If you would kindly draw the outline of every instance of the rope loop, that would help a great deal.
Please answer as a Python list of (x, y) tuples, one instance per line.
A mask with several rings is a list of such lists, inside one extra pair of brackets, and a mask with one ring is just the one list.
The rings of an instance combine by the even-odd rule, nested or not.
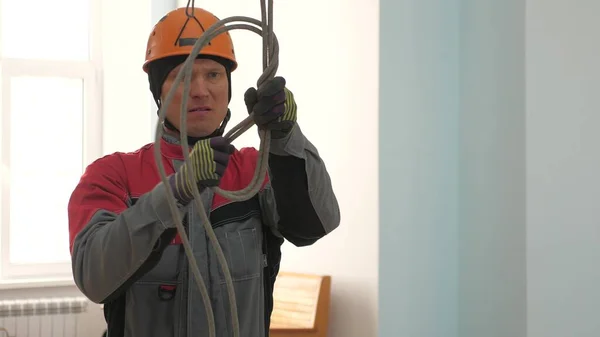
[[(165, 119), (166, 109), (171, 103), (177, 87), (183, 80), (184, 88), (181, 110), (181, 139), (184, 161), (191, 173), (192, 167), (189, 158), (189, 145), (187, 141), (187, 130), (186, 126), (187, 114), (187, 101), (190, 91), (192, 66), (201, 49), (215, 37), (231, 30), (240, 29), (249, 30), (263, 37), (263, 73), (257, 81), (257, 88), (261, 88), (265, 82), (275, 77), (278, 66), (279, 48), (276, 36), (273, 32), (273, 0), (261, 0), (261, 21), (253, 18), (242, 16), (235, 16), (220, 20), (204, 32), (197, 40), (191, 52), (178, 73), (172, 86), (159, 110), (159, 119), (156, 127), (155, 148), (155, 159), (160, 175), (162, 183), (168, 187), (168, 180), (161, 156), (161, 139), (164, 131), (162, 127)], [(201, 199), (199, 190), (196, 183), (192, 183), (193, 188), (194, 202), (211, 244), (214, 248), (219, 263), (225, 276), (231, 314), (233, 337), (240, 337), (239, 324), (235, 294), (232, 278), (225, 257), (214, 232), (208, 216)], [(173, 193), (170, 189), (166, 189), (169, 207), (179, 234), (195, 280), (199, 288), (205, 308), (210, 337), (215, 337), (215, 328), (214, 315), (207, 290), (200, 272), (179, 213), (176, 200)], [(245, 189), (234, 191), (227, 191), (217, 187), (212, 188), (214, 192), (232, 201), (242, 201), (250, 199), (258, 192), (267, 173), (271, 134), (264, 130), (259, 130), (260, 141), (259, 156), (253, 179)], [(230, 131), (224, 136), (230, 143), (254, 125), (253, 112)], [(186, 15), (191, 7), (191, 14), (193, 18), (194, 1), (190, 0), (186, 8)], [(237, 21), (246, 23), (229, 24)]]

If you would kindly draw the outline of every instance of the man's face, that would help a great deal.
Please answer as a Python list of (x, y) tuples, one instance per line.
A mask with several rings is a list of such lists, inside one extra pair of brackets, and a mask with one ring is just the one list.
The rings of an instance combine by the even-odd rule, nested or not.
[[(208, 59), (196, 59), (192, 67), (192, 72), (190, 90), (186, 108), (187, 112), (186, 126), (188, 136), (197, 137), (203, 137), (211, 134), (219, 127), (225, 116), (228, 108), (229, 92), (228, 80), (225, 67), (218, 62)], [(184, 91), (184, 80), (178, 86), (168, 107), (166, 107), (166, 117), (177, 129), (181, 130), (181, 107)], [(163, 84), (162, 89), (161, 101), (164, 102), (169, 91), (173, 85), (176, 77), (183, 65), (183, 63), (170, 72)]]

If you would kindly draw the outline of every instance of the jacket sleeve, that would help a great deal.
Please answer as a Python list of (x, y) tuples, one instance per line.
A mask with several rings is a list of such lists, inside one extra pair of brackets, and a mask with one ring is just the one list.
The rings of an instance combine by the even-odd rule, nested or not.
[(304, 246), (311, 245), (339, 226), (340, 220), (340, 210), (327, 169), (316, 148), (301, 132), (300, 127), (296, 124), (294, 128), (286, 138), (272, 140), (269, 158), (269, 181), (260, 193), (261, 206), (265, 220), (275, 234), (283, 237), (296, 246)]
[[(88, 166), (71, 196), (68, 205), (70, 244), (74, 280), (79, 289), (92, 301), (99, 303), (106, 303), (118, 296), (158, 262), (163, 250), (176, 235), (176, 228), (173, 222), (169, 206), (166, 200), (165, 186), (160, 183), (147, 193), (141, 196), (132, 207), (127, 188), (127, 179), (123, 163), (119, 157), (113, 155), (101, 158)], [(179, 207), (182, 217), (184, 213), (183, 207)]]

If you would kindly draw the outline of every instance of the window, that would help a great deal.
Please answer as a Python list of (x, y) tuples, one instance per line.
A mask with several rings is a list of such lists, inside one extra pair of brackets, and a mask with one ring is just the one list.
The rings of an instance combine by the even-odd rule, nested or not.
[(98, 24), (99, 0), (0, 0), (0, 108), (2, 113), (0, 121), (0, 183), (0, 282), (21, 279), (71, 278), (68, 238), (67, 202), (86, 165), (101, 155), (101, 121), (99, 71)]

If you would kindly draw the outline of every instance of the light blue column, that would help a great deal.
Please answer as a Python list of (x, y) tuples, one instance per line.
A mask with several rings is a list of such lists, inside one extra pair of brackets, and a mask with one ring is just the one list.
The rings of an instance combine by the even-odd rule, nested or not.
[(525, 0), (462, 0), (461, 14), (460, 133), (460, 162), (459, 309), (459, 337), (526, 337), (526, 266), (525, 123), (525, 35), (524, 25)]
[(380, 236), (379, 337), (457, 337), (458, 207), (459, 48), (459, 0), (380, 0), (380, 120), (379, 124), (380, 184)]
[(446, 1), (424, 0), (380, 0), (381, 9), (380, 72), (380, 312), (379, 336), (437, 337), (442, 336), (478, 337), (526, 337), (526, 279), (525, 110), (525, 61), (524, 0), (460, 0)]

